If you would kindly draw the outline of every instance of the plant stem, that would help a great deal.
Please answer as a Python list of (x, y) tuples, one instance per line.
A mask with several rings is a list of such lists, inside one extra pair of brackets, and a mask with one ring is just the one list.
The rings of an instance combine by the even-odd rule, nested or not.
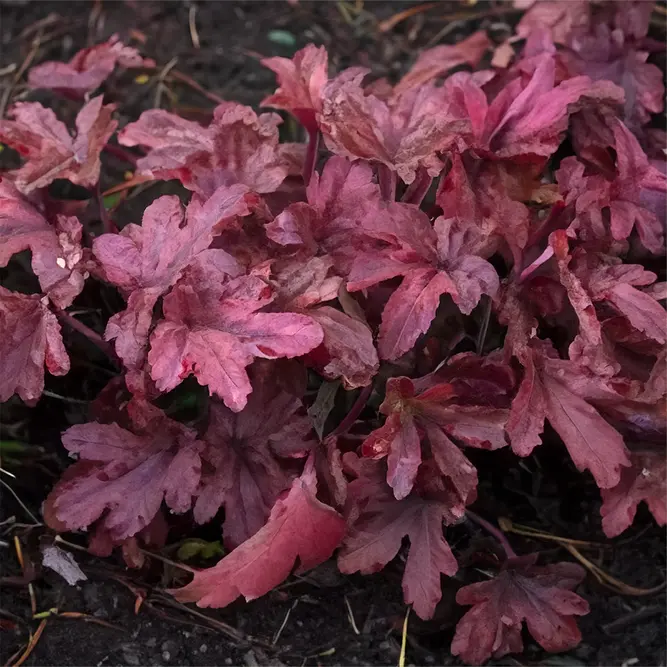
[(378, 182), (380, 187), (381, 195), (384, 200), (391, 202), (395, 201), (397, 178), (396, 172), (392, 170), (384, 164), (378, 164), (377, 170), (378, 176)]
[(332, 432), (331, 435), (336, 436), (342, 435), (349, 430), (356, 420), (365, 406), (371, 393), (373, 388), (373, 383), (363, 387), (349, 412)]
[(402, 198), (402, 202), (419, 206), (430, 188), (433, 180), (426, 170), (420, 167), (413, 182), (407, 188)]
[(136, 168), (137, 162), (137, 156), (119, 146), (112, 144), (107, 143), (104, 147), (104, 151), (125, 162), (126, 162)]
[(306, 156), (303, 169), (303, 181), (307, 187), (315, 170), (319, 150), (320, 138), (320, 134), (319, 129), (308, 130), (309, 139)]
[(495, 538), (496, 538), (501, 545), (508, 559), (514, 558), (518, 557), (512, 548), (509, 542), (501, 530), (475, 513), (469, 510), (466, 510), (466, 516), (482, 527)]
[(82, 334), (113, 360), (116, 361), (117, 357), (112, 345), (106, 341), (97, 333), (65, 311), (58, 309), (55, 313), (60, 320), (76, 331)]
[(118, 230), (104, 204), (104, 200), (99, 181), (98, 181), (95, 194), (97, 200), (100, 213), (100, 218), (103, 224), (104, 233), (117, 233)]

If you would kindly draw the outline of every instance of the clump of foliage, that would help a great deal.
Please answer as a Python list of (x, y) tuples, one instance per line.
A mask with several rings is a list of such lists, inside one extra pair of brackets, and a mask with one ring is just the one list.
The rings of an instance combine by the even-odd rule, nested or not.
[[(665, 525), (664, 394), (665, 286), (647, 266), (660, 266), (664, 250), (665, 134), (648, 124), (663, 108), (662, 72), (646, 60), (655, 44), (647, 38), (651, 2), (534, 2), (517, 27), (516, 37), (497, 48), (490, 68), (478, 68), (492, 44), (481, 31), (460, 44), (426, 50), (399, 84), (368, 80), (368, 70), (353, 67), (330, 79), (326, 49), (309, 45), (290, 58), (268, 58), (280, 86), (263, 104), (290, 113), (306, 128), (307, 144), (280, 142), (280, 117), (228, 101), (218, 105), (207, 127), (160, 109), (149, 110), (116, 133), (115, 106), (90, 95), (117, 66), (152, 66), (115, 38), (78, 54), (69, 64), (45, 63), (33, 69), (28, 82), (85, 101), (76, 116), (74, 133), (49, 109), (36, 102), (17, 102), (0, 125), (0, 140), (18, 151), (24, 162), (0, 181), (0, 263), (27, 249), (42, 293), (28, 294), (0, 287), (0, 398), (36, 403), (44, 388), (44, 371), (61, 376), (71, 368), (60, 325), (75, 326), (108, 353), (121, 371), (95, 402), (94, 421), (72, 426), (63, 435), (63, 445), (77, 459), (53, 489), (43, 509), (49, 526), (61, 531), (90, 530), (90, 550), (106, 554), (119, 545), (132, 563), (139, 541), (164, 541), (168, 527), (163, 507), (201, 524), (220, 516), (227, 556), (173, 593), (178, 599), (216, 607), (264, 595), (294, 571), (303, 572), (336, 555), (343, 573), (379, 571), (396, 556), (408, 537), (403, 583), (404, 598), (421, 618), (429, 619), (441, 597), (441, 575), (454, 576), (458, 568), (445, 528), (462, 521), (478, 494), (478, 472), (465, 452), (509, 448), (520, 458), (542, 445), (545, 421), (556, 431), (578, 471), (590, 474), (602, 492), (602, 526), (609, 537), (630, 527), (639, 503), (645, 501), (659, 524)], [(451, 651), (472, 664), (522, 649), (521, 624), (549, 652), (570, 649), (581, 639), (574, 617), (588, 612), (587, 603), (573, 591), (585, 574), (579, 565), (562, 562), (537, 565), (537, 554), (516, 555), (509, 549), (496, 577), (460, 588), (456, 601), (471, 607), (458, 624)], [(145, 209), (141, 226), (105, 213), (106, 232), (95, 236), (79, 221), (76, 205), (51, 198), (48, 187), (57, 178), (95, 190), (100, 177), (101, 155), (114, 135), (120, 145), (135, 148), (137, 174), (147, 179), (178, 180), (189, 192), (185, 206), (176, 195), (159, 196)], [(86, 328), (70, 310), (86, 285), (96, 280), (116, 286), (127, 305), (109, 318), (102, 336)], [(191, 375), (210, 396), (197, 419), (179, 422), (158, 406)]]

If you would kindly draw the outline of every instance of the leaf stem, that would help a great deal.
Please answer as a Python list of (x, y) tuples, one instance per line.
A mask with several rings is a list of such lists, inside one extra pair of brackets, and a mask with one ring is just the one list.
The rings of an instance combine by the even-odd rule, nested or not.
[(382, 198), (386, 201), (392, 202), (395, 201), (397, 178), (396, 172), (392, 170), (384, 164), (378, 164), (377, 170), (378, 176), (378, 181)]
[(138, 157), (132, 153), (126, 150), (119, 146), (112, 144), (106, 143), (103, 150), (113, 156), (131, 165), (136, 168), (137, 162)]
[(475, 513), (470, 510), (466, 510), (466, 516), (479, 525), (496, 539), (501, 545), (508, 559), (516, 558), (517, 555), (512, 548), (509, 542), (501, 530)]
[(117, 233), (118, 230), (104, 204), (104, 197), (102, 193), (99, 180), (96, 187), (95, 196), (97, 200), (100, 213), (100, 218), (103, 224), (104, 233)]
[(82, 334), (113, 360), (117, 361), (117, 356), (111, 344), (104, 340), (102, 336), (72, 316), (64, 310), (56, 309), (55, 313), (60, 320), (76, 331)]
[(303, 179), (306, 186), (308, 186), (313, 174), (315, 170), (319, 150), (320, 138), (320, 133), (318, 128), (308, 130), (309, 139), (307, 149), (303, 170)]
[(433, 179), (423, 167), (420, 167), (413, 182), (408, 187), (402, 197), (402, 202), (419, 206), (429, 190), (433, 181)]
[(332, 432), (330, 435), (335, 436), (342, 435), (349, 430), (356, 420), (365, 406), (371, 393), (373, 388), (373, 383), (363, 387), (349, 412)]

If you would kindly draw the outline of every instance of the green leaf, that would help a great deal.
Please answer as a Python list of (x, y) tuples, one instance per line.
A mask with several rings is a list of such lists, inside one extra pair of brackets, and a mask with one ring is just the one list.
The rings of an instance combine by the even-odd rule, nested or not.
[(308, 409), (308, 413), (313, 423), (313, 426), (320, 440), (322, 440), (322, 438), (326, 421), (333, 408), (336, 395), (340, 386), (340, 380), (333, 382), (323, 382), (318, 391), (315, 401), (312, 406)]
[(0, 455), (15, 454), (19, 454), (24, 453), (28, 449), (29, 445), (17, 441), (9, 440), (0, 440)]
[(283, 46), (290, 47), (294, 47), (296, 44), (296, 40), (295, 36), (291, 33), (285, 30), (276, 29), (270, 31), (267, 36), (270, 41)]
[(121, 200), (122, 192), (118, 192), (105, 196), (103, 199), (103, 204), (105, 209), (109, 210), (113, 209), (118, 206)]
[(218, 557), (224, 556), (224, 550), (220, 541), (209, 542), (201, 539), (187, 539), (179, 547), (177, 554), (178, 559), (182, 561), (187, 561), (198, 557), (205, 560), (209, 560)]

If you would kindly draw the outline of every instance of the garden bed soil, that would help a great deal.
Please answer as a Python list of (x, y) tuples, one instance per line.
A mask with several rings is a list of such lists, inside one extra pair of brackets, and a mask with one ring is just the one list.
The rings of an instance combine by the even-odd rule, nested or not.
[[(247, 604), (238, 602), (225, 609), (187, 611), (160, 591), (182, 575), (171, 565), (149, 558), (142, 570), (128, 570), (119, 556), (103, 559), (74, 551), (89, 580), (72, 587), (52, 571), (38, 571), (32, 586), (38, 618), (33, 619), (30, 592), (23, 578), (12, 537), (20, 536), (25, 562), (38, 564), (43, 528), (20, 528), (10, 522), (31, 523), (26, 508), (38, 516), (42, 500), (66, 463), (58, 433), (81, 418), (85, 404), (44, 396), (34, 410), (12, 401), (3, 406), (3, 438), (35, 445), (13, 454), (15, 479), (10, 481), (22, 504), (2, 488), (0, 660), (20, 655), (31, 634), (43, 629), (24, 665), (380, 665), (398, 664), (405, 608), (400, 589), (401, 558), (377, 575), (342, 577), (330, 562), (301, 579), (293, 578), (266, 597)], [(35, 60), (68, 59), (76, 50), (116, 32), (138, 45), (162, 67), (176, 59), (175, 67), (210, 93), (256, 106), (275, 85), (274, 75), (259, 64), (260, 56), (289, 55), (310, 41), (327, 46), (334, 69), (359, 63), (390, 79), (400, 74), (424, 46), (458, 40), (481, 26), (502, 37), (515, 14), (499, 14), (483, 2), (467, 8), (453, 2), (442, 2), (427, 14), (420, 13), (382, 34), (377, 24), (408, 7), (410, 3), (345, 3), (229, 2), (189, 3), (122, 2), (68, 5), (60, 2), (0, 2), (0, 69), (14, 62), (19, 68), (31, 52), (31, 41), (39, 34), (41, 45)], [(586, 557), (623, 582), (647, 590), (665, 579), (664, 531), (655, 527), (644, 508), (632, 528), (614, 541), (605, 540), (599, 525), (599, 495), (596, 487), (571, 467), (557, 444), (519, 463), (499, 452), (480, 458), (480, 499), (476, 511), (492, 519), (502, 516), (552, 534), (605, 543), (608, 547), (585, 551)], [(526, 653), (489, 664), (530, 665), (665, 665), (665, 589), (646, 595), (618, 595), (589, 576), (579, 591), (591, 604), (591, 613), (580, 620), (583, 642), (568, 655), (547, 655), (526, 636)], [(443, 582), (443, 599), (432, 622), (409, 617), (405, 664), (434, 665), (460, 664), (448, 651), (460, 609), (453, 600), (460, 582), (455, 578)], [(47, 389), (86, 402), (108, 381), (102, 361), (91, 348), (88, 360), (65, 378), (48, 378)], [(475, 526), (455, 526), (447, 535), (460, 559), (482, 571), (494, 569), (486, 557), (495, 545)], [(163, 107), (194, 117), (207, 115), (214, 103), (181, 80), (159, 97)], [(127, 72), (122, 81), (128, 86), (118, 110), (122, 121), (133, 118), (156, 102), (156, 88)], [(557, 550), (557, 544), (509, 535), (516, 550)], [(138, 197), (120, 211), (134, 222), (147, 202)], [(198, 535), (206, 539), (219, 539), (213, 526)], [(562, 548), (557, 556), (565, 560), (573, 557)], [(360, 5), (363, 13), (356, 19), (353, 10)], [(74, 612), (85, 616), (61, 616), (62, 612)]]

